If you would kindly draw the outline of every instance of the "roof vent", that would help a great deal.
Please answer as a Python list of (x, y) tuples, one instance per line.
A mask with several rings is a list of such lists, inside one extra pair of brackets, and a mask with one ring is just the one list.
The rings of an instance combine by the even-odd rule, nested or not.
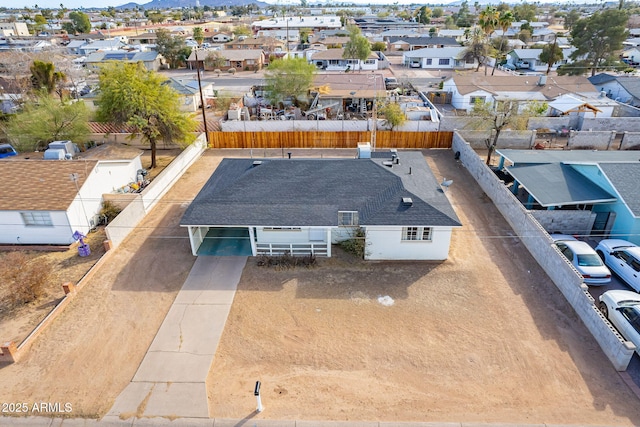
[(402, 200), (402, 205), (405, 206), (409, 207), (413, 205), (413, 200), (409, 197), (403, 197)]
[(382, 163), (384, 166), (391, 167), (393, 166), (393, 162), (391, 161), (383, 161)]
[(256, 167), (262, 164), (262, 161), (257, 161), (259, 160), (255, 161), (252, 163), (252, 167)]

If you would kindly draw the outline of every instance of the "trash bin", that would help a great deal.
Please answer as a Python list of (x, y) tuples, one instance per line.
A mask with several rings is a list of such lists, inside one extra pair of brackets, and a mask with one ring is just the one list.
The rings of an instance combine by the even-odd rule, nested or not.
[(78, 252), (79, 256), (83, 257), (88, 256), (91, 254), (90, 247), (89, 245), (85, 243), (86, 244), (80, 244), (78, 247)]

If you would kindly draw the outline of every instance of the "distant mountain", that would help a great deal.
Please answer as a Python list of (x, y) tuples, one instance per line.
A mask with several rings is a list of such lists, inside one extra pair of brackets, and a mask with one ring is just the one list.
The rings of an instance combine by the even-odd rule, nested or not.
[(221, 6), (241, 6), (253, 3), (262, 8), (268, 6), (268, 3), (252, 0), (152, 0), (150, 3), (140, 4), (134, 2), (130, 2), (116, 7), (118, 9), (132, 9), (136, 7), (141, 7), (145, 9), (162, 9), (188, 7), (194, 7), (198, 2), (200, 7), (208, 5), (212, 7)]

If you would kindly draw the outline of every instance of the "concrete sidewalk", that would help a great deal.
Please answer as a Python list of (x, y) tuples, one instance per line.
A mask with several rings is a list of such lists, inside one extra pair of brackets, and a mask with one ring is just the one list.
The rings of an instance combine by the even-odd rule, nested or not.
[(164, 320), (136, 373), (130, 384), (121, 392), (106, 418), (116, 417), (127, 418), (133, 417), (208, 418), (209, 414), (205, 380), (209, 372), (247, 257), (219, 257), (199, 256)]

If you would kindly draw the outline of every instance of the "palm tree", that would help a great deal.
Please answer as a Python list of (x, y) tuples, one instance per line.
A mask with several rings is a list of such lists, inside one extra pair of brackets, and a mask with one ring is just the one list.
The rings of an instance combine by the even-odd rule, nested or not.
[[(478, 24), (484, 33), (487, 44), (491, 35), (499, 24), (499, 13), (495, 7), (488, 5), (484, 10), (480, 12), (478, 20)], [(487, 65), (485, 61), (485, 76), (487, 73)]]
[[(502, 38), (500, 46), (500, 54), (502, 51), (506, 37), (506, 33), (511, 26), (515, 19), (515, 18), (511, 11), (506, 10), (499, 14), (498, 20), (498, 24), (502, 31)], [(492, 75), (494, 75), (495, 70), (497, 66), (497, 57), (492, 71)]]

